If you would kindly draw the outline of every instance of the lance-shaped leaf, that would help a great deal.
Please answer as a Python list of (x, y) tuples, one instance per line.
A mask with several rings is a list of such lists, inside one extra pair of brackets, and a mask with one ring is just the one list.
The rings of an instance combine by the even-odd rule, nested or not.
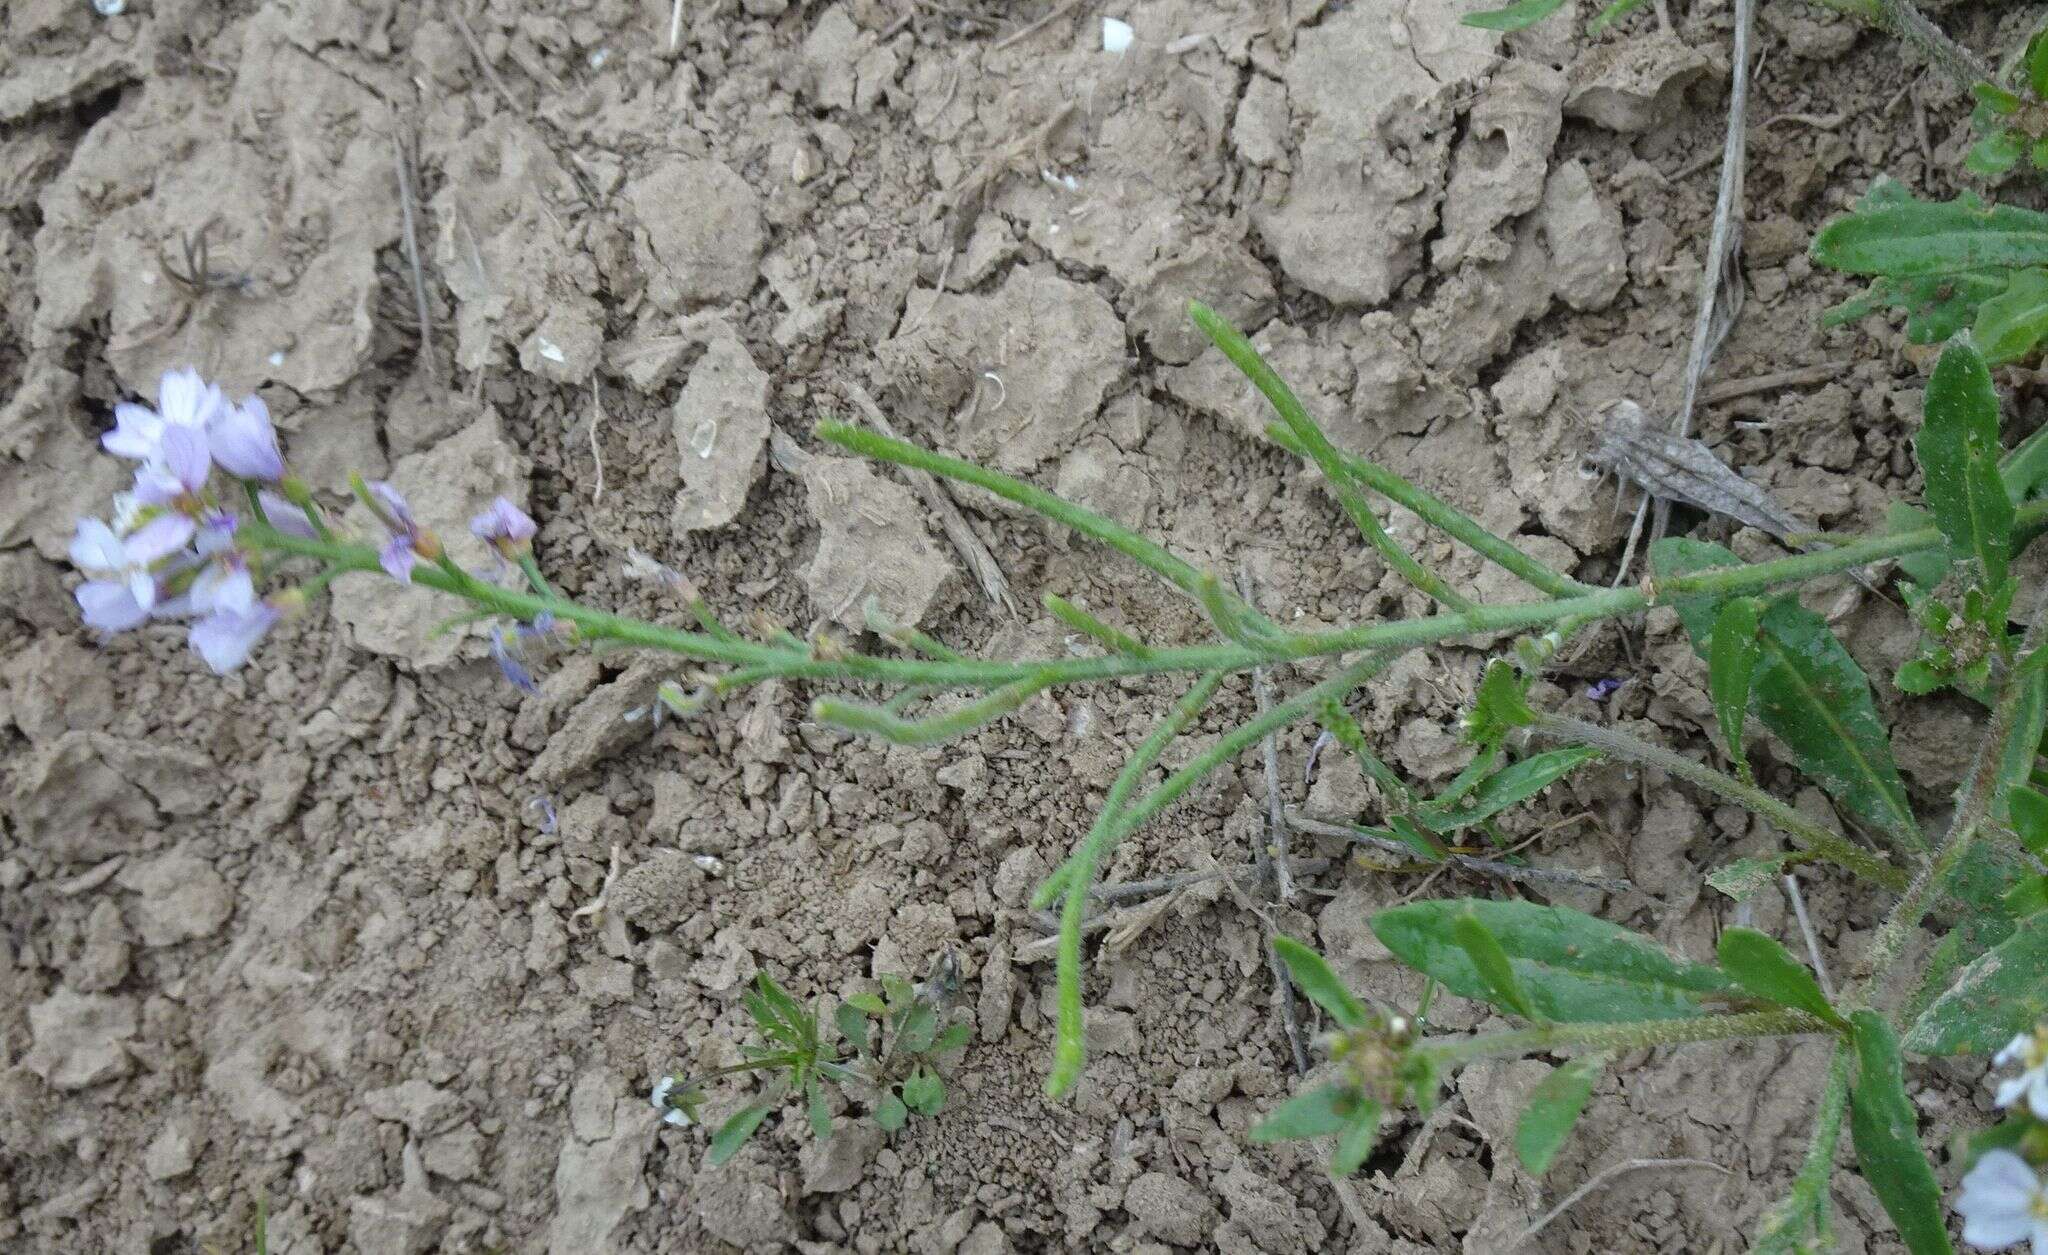
[(1851, 1128), (1860, 1170), (1896, 1226), (1911, 1255), (1949, 1255), (1952, 1251), (1941, 1209), (1940, 1192), (1920, 1142), (1917, 1115), (1904, 1088), (1899, 1045), (1889, 1025), (1873, 1011), (1859, 1009), (1852, 1017), (1859, 1072), (1851, 1090)]
[(1789, 866), (1796, 862), (1808, 860), (1812, 857), (1803, 851), (1790, 851), (1775, 855), (1738, 858), (1708, 874), (1706, 880), (1709, 886), (1740, 902), (1773, 885)]
[(1379, 1104), (1371, 1100), (1362, 1101), (1340, 1134), (1329, 1165), (1329, 1173), (1336, 1178), (1346, 1178), (1356, 1172), (1364, 1163), (1376, 1142), (1382, 1112)]
[(1470, 13), (1460, 19), (1467, 26), (1500, 31), (1514, 31), (1523, 29), (1548, 16), (1563, 6), (1565, 0), (1518, 0), (1518, 2), (1499, 9)]
[(2048, 334), (2048, 269), (2034, 268), (2013, 273), (2004, 291), (1979, 305), (1972, 336), (1988, 364), (1999, 365), (2027, 358)]
[(1712, 629), (1708, 655), (1710, 692), (1718, 722), (1730, 754), (1745, 780), (1751, 773), (1742, 742), (1755, 669), (1763, 651), (1759, 641), (1758, 602), (1750, 597), (1737, 597), (1721, 605)]
[[(1918, 851), (1925, 846), (1892, 755), (1887, 729), (1877, 712), (1867, 677), (1821, 618), (1787, 596), (1771, 605), (1759, 618), (1760, 656), (1751, 681), (1759, 718), (1792, 752), (1799, 765), (1859, 821)], [(1719, 545), (1670, 537), (1652, 547), (1652, 565), (1659, 579), (1714, 567), (1741, 565), (1733, 553)], [(1719, 606), (1708, 598), (1679, 598), (1674, 605), (1697, 650), (1704, 658)]]
[(1515, 1141), (1517, 1154), (1526, 1171), (1541, 1176), (1548, 1168), (1583, 1111), (1609, 1056), (1602, 1051), (1575, 1058), (1556, 1068), (1536, 1086), (1518, 1122)]
[(1297, 1094), (1252, 1128), (1249, 1136), (1254, 1143), (1261, 1143), (1312, 1138), (1337, 1134), (1347, 1126), (1359, 1097), (1347, 1085), (1327, 1084)]
[(1536, 754), (1491, 775), (1448, 807), (1441, 807), (1435, 802), (1425, 804), (1417, 818), (1437, 832), (1446, 832), (1478, 823), (1537, 794), (1579, 766), (1599, 756), (1599, 751), (1586, 747), (1567, 747)]
[(1847, 1024), (1834, 1009), (1810, 970), (1774, 939), (1757, 930), (1738, 926), (1725, 929), (1717, 947), (1721, 967), (1748, 993), (1777, 1005), (1803, 1010), (1839, 1027)]
[(714, 1167), (721, 1165), (730, 1159), (756, 1130), (773, 1108), (770, 1104), (757, 1102), (742, 1108), (725, 1121), (713, 1136), (707, 1160), (708, 1165)]
[(1860, 209), (1823, 227), (1811, 244), (1811, 258), (1822, 265), (1856, 274), (1900, 276), (1944, 275), (1977, 270), (2048, 265), (2048, 215), (2011, 206), (1985, 206), (1970, 198), (1946, 203), (1910, 201)]
[(1999, 403), (1986, 363), (1966, 337), (1953, 341), (1940, 358), (1927, 389), (1923, 424), (1914, 441), (1925, 476), (1927, 504), (1943, 534), (1955, 548), (1978, 558), (1987, 591), (1999, 589), (2005, 582), (2011, 547), (2014, 508), (1999, 477)]
[(1370, 920), (1374, 933), (1404, 963), (1438, 979), (1452, 994), (1490, 1002), (1494, 995), (1457, 936), (1456, 925), (1469, 911), (1498, 943), (1531, 1009), (1542, 1018), (1564, 1022), (1602, 1022), (1693, 1017), (1709, 1009), (1704, 1003), (1731, 992), (1733, 984), (1714, 967), (1678, 960), (1647, 938), (1581, 912), (1524, 902), (1465, 899), (1422, 902), (1380, 911)]
[(1938, 900), (1951, 904), (1953, 924), (1932, 949), (1919, 988), (1907, 1004), (1903, 1015), (1908, 1019), (1918, 1016), (1970, 964), (2014, 935), (2017, 917), (2006, 899), (2027, 873), (2002, 843), (1978, 840), (1967, 847), (1938, 884)]
[(1275, 935), (1272, 946), (1285, 964), (1294, 983), (1308, 999), (1316, 1004), (1342, 1028), (1355, 1029), (1366, 1026), (1371, 1020), (1371, 1014), (1346, 987), (1318, 952), (1286, 935)]
[(1488, 991), (1487, 999), (1496, 1006), (1530, 1020), (1540, 1019), (1527, 994), (1522, 988), (1502, 946), (1473, 912), (1467, 911), (1454, 918), (1452, 925), (1453, 937), (1465, 952), (1479, 978)]
[(2011, 936), (1966, 966), (1953, 986), (1919, 1015), (1907, 1032), (1904, 1045), (1916, 1053), (1935, 1056), (1994, 1053), (2048, 1013), (2048, 914), (2035, 914), (2018, 921)]

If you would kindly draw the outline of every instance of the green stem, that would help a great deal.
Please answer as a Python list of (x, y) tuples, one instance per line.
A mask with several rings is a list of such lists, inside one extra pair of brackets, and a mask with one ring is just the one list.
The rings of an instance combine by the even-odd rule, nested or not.
[(555, 598), (559, 596), (544, 576), (533, 553), (528, 549), (520, 554), (517, 559), (517, 565), (525, 576), (533, 592), (544, 597)]
[(1630, 1050), (1703, 1041), (1834, 1032), (1825, 1022), (1807, 1012), (1788, 1009), (1674, 1019), (1598, 1024), (1555, 1024), (1483, 1035), (1423, 1047), (1440, 1067), (1446, 1069), (1481, 1059), (1514, 1056), (1561, 1049)]
[(899, 744), (930, 744), (951, 740), (1014, 710), (1048, 686), (1044, 680), (1026, 679), (998, 688), (979, 699), (948, 713), (923, 720), (904, 720), (884, 706), (826, 700), (812, 703), (812, 717), (820, 722), (871, 735)]
[(1847, 1104), (1851, 1051), (1846, 1043), (1838, 1043), (1831, 1060), (1828, 1075), (1819, 1103), (1814, 1134), (1789, 1195), (1765, 1216), (1754, 1248), (1756, 1252), (1801, 1250), (1809, 1218), (1815, 1234), (1826, 1240), (1827, 1187), (1834, 1170), (1835, 1151)]
[(1907, 873), (1808, 819), (1766, 792), (1685, 757), (1614, 728), (1555, 714), (1540, 714), (1532, 730), (1540, 737), (1567, 743), (1592, 746), (1673, 775), (1742, 805), (1785, 833), (1796, 845), (1861, 877), (1895, 891), (1908, 887)]
[(1054, 593), (1047, 592), (1042, 599), (1046, 609), (1068, 626), (1092, 638), (1112, 652), (1137, 657), (1146, 657), (1152, 652), (1148, 646)]

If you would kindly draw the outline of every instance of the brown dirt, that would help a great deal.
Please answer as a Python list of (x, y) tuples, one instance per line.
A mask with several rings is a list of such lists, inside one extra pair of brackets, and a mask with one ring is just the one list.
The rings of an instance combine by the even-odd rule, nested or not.
[[(425, 639), (439, 606), (350, 589), (219, 681), (167, 630), (97, 645), (75, 626), (58, 561), (76, 513), (117, 486), (93, 443), (113, 402), (185, 362), (267, 397), (309, 479), (390, 473), (445, 530), (496, 490), (531, 502), (544, 564), (570, 594), (674, 623), (682, 607), (628, 559), (635, 549), (687, 574), (732, 620), (860, 624), (864, 598), (976, 654), (1063, 648), (1037, 598), (1054, 590), (1162, 642), (1200, 639), (1200, 616), (1102, 552), (979, 497), (965, 504), (1025, 610), (991, 609), (909, 486), (819, 449), (807, 428), (870, 391), (904, 434), (1030, 475), (1220, 571), (1247, 565), (1270, 612), (1304, 624), (1423, 612), (1297, 466), (1254, 439), (1265, 415), (1179, 312), (1195, 296), (1247, 324), (1334, 433), (1593, 580), (1611, 574), (1624, 525), (1579, 470), (1586, 414), (1620, 396), (1666, 412), (1678, 395), (1714, 175), (1667, 178), (1719, 146), (1728, 12), (1679, 4), (1677, 38), (1579, 39), (1566, 16), (1506, 41), (1453, 23), (1465, 0), (1085, 4), (1007, 44), (1044, 6), (868, 0), (687, 4), (676, 53), (658, 0), (456, 6), (136, 0), (110, 20), (78, 0), (20, 0), (0, 18), (0, 924), (0, 1245), (18, 1251), (242, 1251), (263, 1197), (275, 1252), (1122, 1249), (1491, 1251), (1600, 1167), (1631, 1157), (1704, 1157), (1731, 1171), (1644, 1171), (1600, 1189), (1533, 1244), (1541, 1252), (1734, 1250), (1794, 1170), (1824, 1060), (1815, 1046), (1650, 1052), (1622, 1062), (1546, 1180), (1529, 1180), (1506, 1147), (1531, 1064), (1470, 1069), (1434, 1118), (1395, 1126), (1363, 1175), (1333, 1187), (1309, 1147), (1253, 1148), (1244, 1133), (1292, 1084), (1253, 915), (1228, 895), (1188, 889), (1090, 976), (1092, 1068), (1073, 1103), (1043, 1102), (1053, 984), (1025, 898), (1083, 829), (1120, 762), (1172, 697), (1154, 682), (1059, 694), (955, 745), (888, 749), (807, 722), (808, 691), (776, 683), (692, 723), (626, 721), (671, 667), (618, 655), (560, 658), (532, 697), (508, 691), (474, 638)], [(1804, 261), (1804, 238), (1880, 170), (1942, 195), (1965, 142), (1965, 102), (1880, 40), (1799, 5), (1767, 4), (1760, 27), (1745, 312), (1713, 379), (1842, 361), (1831, 382), (1707, 408), (1701, 434), (1826, 528), (1873, 528), (1909, 473), (1920, 376), (1883, 324), (1824, 334), (1815, 313), (1848, 289)], [(979, 1032), (946, 1114), (889, 1140), (849, 1132), (820, 1149), (788, 1122), (712, 1172), (701, 1131), (662, 1127), (643, 1097), (650, 1078), (731, 1058), (743, 983), (763, 968), (805, 997), (926, 963), (956, 948)], [(1736, 907), (1699, 876), (1770, 838), (1682, 786), (1609, 767), (1581, 775), (1509, 824), (1542, 862), (1628, 874), (1638, 892), (1571, 900), (1701, 957), (1726, 921), (1783, 931), (1776, 898)], [(1667, 616), (1653, 615), (1632, 663), (1609, 632), (1550, 697), (1709, 754), (1703, 674)], [(1117, 852), (1109, 880), (1246, 862), (1265, 805), (1257, 764), (1242, 761)], [(1361, 717), (1417, 780), (1455, 772), (1454, 721), (1483, 655), (1456, 648), (1403, 662), (1362, 700)], [(1277, 923), (1323, 944), (1361, 988), (1404, 1001), (1417, 989), (1362, 924), (1420, 882), (1340, 865)], [(1931, 806), (1953, 785), (1962, 711), (1922, 702), (1898, 757)], [(1822, 588), (1855, 651), (1886, 675), (1913, 639), (1897, 610)], [(415, 313), (393, 145), (412, 135), (432, 347)], [(1829, 946), (1855, 953), (1875, 908), (1822, 877), (1810, 889)], [(1843, 1251), (1895, 1249), (1869, 1192), (1846, 1177), (1837, 1190)], [(1397, 514), (1392, 529), (1462, 585), (1502, 598), (1513, 588)], [(1340, 766), (1298, 797), (1310, 733), (1280, 743), (1290, 801), (1341, 809), (1357, 783)], [(1955, 1077), (1929, 1075), (1930, 1138), (1980, 1119)], [(1181, 763), (1252, 707), (1237, 683), (1169, 757)], [(168, 277), (202, 234), (215, 288), (195, 294)], [(1130, 20), (1139, 43), (1121, 59), (1098, 50), (1102, 14)], [(598, 928), (573, 913), (598, 895), (615, 846), (625, 867)], [(1631, 680), (1603, 709), (1568, 691), (1602, 674)], [(1961, 36), (1991, 47), (1996, 14), (1949, 15)], [(1758, 772), (1788, 797), (1800, 782), (1761, 750)], [(1936, 150), (1930, 173), (1912, 119), (1923, 101)], [(1445, 876), (1425, 891), (1495, 893)]]

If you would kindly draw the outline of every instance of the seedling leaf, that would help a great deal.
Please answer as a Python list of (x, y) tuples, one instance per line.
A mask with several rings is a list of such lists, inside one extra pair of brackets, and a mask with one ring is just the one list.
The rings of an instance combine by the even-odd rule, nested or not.
[[(2013, 272), (2005, 291), (1979, 305), (1972, 336), (1989, 365), (2001, 365), (2028, 357), (2048, 334), (2048, 270), (2034, 268)], [(2021, 155), (2015, 142), (2011, 158), (2015, 163)]]
[(1922, 1013), (1908, 1029), (1904, 1046), (1915, 1053), (1935, 1056), (1994, 1053), (2048, 1012), (2048, 914), (2034, 914), (2018, 921), (2011, 936), (1967, 965), (1953, 986)]
[(1420, 818), (1436, 831), (1450, 831), (1480, 822), (1539, 793), (1579, 766), (1600, 756), (1598, 750), (1575, 746), (1539, 753), (1507, 767), (1487, 778), (1450, 808), (1438, 809), (1436, 803), (1427, 804)]
[(1759, 931), (1739, 926), (1725, 929), (1717, 947), (1721, 967), (1749, 994), (1775, 1004), (1805, 1011), (1841, 1028), (1848, 1026), (1826, 997), (1812, 973), (1776, 940)]
[(1404, 963), (1438, 979), (1448, 991), (1470, 999), (1491, 1000), (1492, 993), (1453, 931), (1457, 920), (1469, 911), (1483, 924), (1501, 948), (1532, 1009), (1545, 1019), (1579, 1023), (1692, 1017), (1703, 1013), (1702, 999), (1728, 992), (1733, 984), (1715, 968), (1676, 959), (1647, 938), (1578, 911), (1524, 902), (1453, 899), (1416, 903), (1379, 912), (1371, 920), (1372, 930)]
[(1470, 960), (1474, 970), (1488, 991), (1487, 1000), (1499, 1007), (1531, 1020), (1540, 1019), (1518, 981), (1501, 945), (1474, 913), (1467, 911), (1452, 921), (1452, 935)]
[(946, 1088), (942, 1079), (929, 1069), (919, 1068), (903, 1081), (901, 1088), (903, 1101), (909, 1110), (925, 1116), (935, 1116), (943, 1109), (946, 1096)]
[(1355, 1094), (1349, 1087), (1339, 1084), (1327, 1084), (1299, 1093), (1276, 1109), (1250, 1131), (1251, 1141), (1258, 1143), (1305, 1139), (1333, 1135), (1342, 1131), (1347, 1125)]
[(829, 1140), (833, 1129), (833, 1123), (823, 1088), (813, 1079), (806, 1085), (807, 1112), (814, 1137), (820, 1141)]
[(727, 1162), (756, 1130), (773, 1108), (770, 1104), (758, 1102), (742, 1108), (726, 1120), (713, 1136), (707, 1160), (708, 1166), (717, 1167)]
[(1706, 881), (1713, 888), (1739, 902), (1751, 897), (1774, 884), (1791, 862), (1806, 858), (1803, 852), (1793, 851), (1770, 856), (1740, 858), (1708, 874)]
[(1285, 935), (1276, 935), (1273, 940), (1273, 948), (1285, 964), (1294, 983), (1308, 999), (1317, 1005), (1343, 1029), (1358, 1029), (1368, 1025), (1372, 1018), (1369, 1012), (1344, 985), (1320, 954), (1309, 947)]
[(1360, 1104), (1341, 1133), (1329, 1165), (1330, 1175), (1340, 1179), (1349, 1177), (1361, 1167), (1369, 1156), (1376, 1142), (1381, 1113), (1380, 1104), (1368, 1099)]
[(1943, 204), (1911, 200), (1863, 208), (1827, 224), (1815, 235), (1810, 254), (1817, 263), (1855, 274), (1895, 276), (1951, 275), (1994, 268), (2007, 269), (2048, 264), (2048, 215), (2007, 205), (1985, 206), (1971, 197)]
[(1951, 343), (1940, 358), (1927, 389), (1923, 424), (1914, 444), (1925, 474), (1927, 504), (1944, 536), (1953, 546), (1978, 558), (1986, 590), (2000, 589), (2007, 576), (2014, 510), (1996, 470), (1999, 453), (1999, 404), (1987, 365), (1966, 337)]
[(1852, 1016), (1859, 1068), (1851, 1090), (1851, 1128), (1859, 1166), (1912, 1255), (1952, 1255), (1941, 1208), (1940, 1191), (1920, 1143), (1917, 1115), (1905, 1091), (1898, 1043), (1889, 1025), (1873, 1011), (1859, 1009)]
[(1546, 1172), (1588, 1103), (1592, 1091), (1609, 1057), (1605, 1052), (1597, 1052), (1571, 1059), (1550, 1072), (1534, 1089), (1516, 1127), (1516, 1152), (1523, 1166), (1530, 1174), (1539, 1176)]
[(885, 1091), (881, 1096), (873, 1113), (874, 1123), (886, 1133), (893, 1133), (901, 1129), (908, 1120), (908, 1107), (893, 1091)]

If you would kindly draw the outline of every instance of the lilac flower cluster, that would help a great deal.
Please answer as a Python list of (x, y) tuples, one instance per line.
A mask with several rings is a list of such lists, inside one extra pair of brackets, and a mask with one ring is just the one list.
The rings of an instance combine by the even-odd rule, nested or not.
[[(250, 548), (242, 543), (243, 503), (273, 532), (310, 539), (325, 535), (303, 484), (289, 478), (267, 405), (256, 396), (231, 404), (218, 385), (185, 368), (162, 376), (156, 408), (125, 402), (115, 406), (115, 428), (101, 440), (106, 451), (137, 463), (134, 485), (114, 499), (111, 519), (81, 519), (69, 551), (73, 563), (88, 577), (75, 593), (87, 626), (108, 634), (127, 631), (154, 620), (188, 620), (190, 645), (217, 674), (237, 669), (282, 616), (305, 599), (298, 589), (259, 599)], [(446, 563), (438, 540), (417, 522), (405, 499), (390, 484), (355, 482), (358, 494), (388, 534), (378, 554), (383, 570), (408, 584), (419, 561)], [(505, 557), (530, 565), (535, 521), (502, 496), (469, 523), (471, 532)], [(493, 651), (513, 683), (530, 688), (533, 678), (515, 655), (517, 643), (540, 639), (554, 629), (551, 615), (519, 628), (514, 646), (496, 633)], [(216, 488), (216, 469), (239, 484), (239, 494)]]
[(215, 467), (255, 488), (266, 520), (278, 530), (310, 537), (314, 532), (306, 514), (275, 491), (286, 471), (267, 406), (256, 396), (231, 404), (220, 388), (190, 369), (167, 371), (160, 383), (157, 408), (129, 402), (115, 406), (116, 427), (101, 440), (106, 451), (138, 463), (132, 488), (114, 498), (111, 520), (81, 519), (70, 547), (71, 561), (89, 578), (75, 593), (87, 625), (109, 634), (127, 631), (152, 620), (190, 620), (189, 642), (209, 667), (221, 674), (236, 668), (282, 616), (288, 600), (259, 600), (246, 554), (235, 543), (242, 516), (209, 489)]

